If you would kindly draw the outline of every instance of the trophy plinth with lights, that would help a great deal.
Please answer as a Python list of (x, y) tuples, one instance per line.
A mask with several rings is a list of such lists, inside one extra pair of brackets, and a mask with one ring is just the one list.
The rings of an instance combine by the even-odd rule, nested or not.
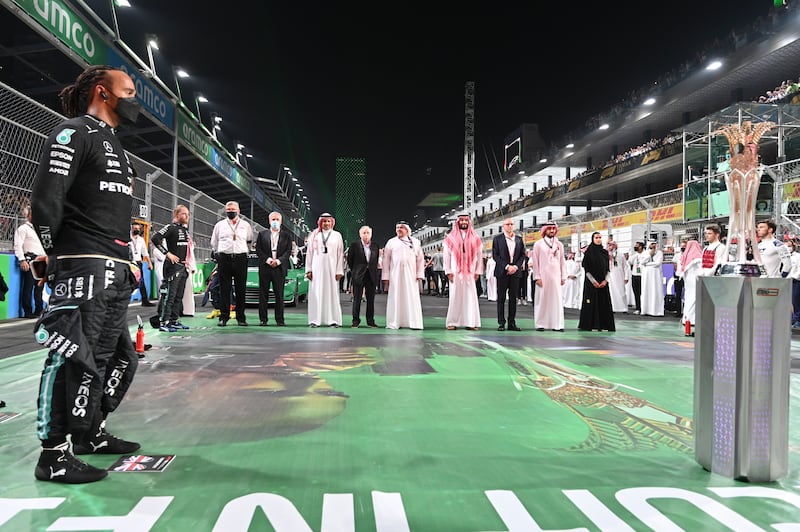
[[(730, 170), (724, 174), (729, 195), (730, 211), (728, 242), (737, 244), (730, 263), (722, 265), (715, 276), (698, 276), (696, 288), (696, 327), (694, 357), (694, 395), (695, 459), (706, 470), (731, 478), (757, 482), (774, 481), (788, 473), (788, 399), (789, 393), (791, 280), (765, 277), (755, 232), (755, 204), (763, 169), (758, 162), (758, 141), (774, 124), (744, 122), (723, 127), (714, 133), (726, 136), (730, 144)], [(748, 249), (752, 249), (752, 258), (748, 258)]]

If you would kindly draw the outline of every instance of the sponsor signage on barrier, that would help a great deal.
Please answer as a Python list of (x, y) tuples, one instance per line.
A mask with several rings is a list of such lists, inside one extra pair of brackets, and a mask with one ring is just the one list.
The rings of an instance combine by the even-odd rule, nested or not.
[(264, 194), (255, 194), (252, 180), (237, 169), (234, 163), (215, 147), (205, 134), (194, 125), (183, 112), (177, 112), (177, 134), (179, 139), (183, 141), (184, 145), (203, 159), (230, 181), (239, 189), (249, 195), (253, 195), (254, 201), (267, 210)]
[(154, 84), (143, 76), (132, 64), (109, 45), (82, 16), (75, 12), (66, 4), (57, 0), (13, 0), (17, 5), (44, 28), (91, 65), (109, 65), (123, 70), (129, 74), (135, 83), (137, 99), (145, 110), (170, 130), (174, 128), (174, 104)]
[(90, 64), (106, 64), (107, 60), (108, 46), (85, 20), (66, 5), (56, 0), (13, 0), (17, 5), (37, 21), (45, 28)]
[(137, 99), (145, 110), (170, 130), (174, 128), (175, 105), (166, 96), (163, 92), (156, 87), (151, 81), (141, 74), (138, 69), (133, 66), (113, 49), (109, 49), (107, 64), (118, 68), (126, 72), (132, 79), (135, 85)]

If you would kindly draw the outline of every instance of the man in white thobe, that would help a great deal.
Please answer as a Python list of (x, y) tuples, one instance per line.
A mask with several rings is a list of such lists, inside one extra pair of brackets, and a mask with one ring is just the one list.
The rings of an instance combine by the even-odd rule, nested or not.
[(562, 332), (564, 328), (563, 286), (566, 281), (567, 275), (565, 257), (563, 244), (557, 238), (558, 227), (555, 222), (548, 222), (541, 227), (542, 238), (535, 242), (532, 250), (531, 259), (535, 283), (534, 319), (537, 330), (541, 331), (547, 329)]
[(612, 305), (612, 312), (628, 313), (627, 294), (626, 289), (629, 282), (630, 274), (630, 267), (627, 260), (621, 252), (619, 252), (617, 243), (609, 238), (607, 246), (609, 252), (610, 270), (609, 281), (608, 283)]
[(423, 320), (419, 288), (420, 282), (424, 277), (424, 255), (419, 240), (410, 236), (410, 226), (405, 222), (399, 222), (396, 226), (396, 237), (391, 238), (384, 248), (382, 267), (382, 280), (388, 284), (388, 291), (386, 317), (386, 329), (397, 329), (405, 327), (419, 330), (423, 329)]
[(640, 255), (640, 264), (642, 268), (641, 311), (641, 315), (658, 316), (664, 316), (664, 287), (662, 267), (663, 259), (663, 255), (656, 242), (651, 242), (648, 247), (649, 249)]
[(344, 259), (344, 246), (341, 234), (333, 229), (336, 220), (330, 213), (323, 213), (318, 220), (318, 227), (310, 235), (308, 239), (306, 265), (306, 276), (309, 280), (308, 303), (308, 323), (310, 327), (318, 327), (324, 325), (335, 327), (340, 327), (342, 323), (342, 314), (339, 293), (339, 280), (343, 277)]
[(468, 214), (458, 215), (454, 228), (446, 238), (444, 242), (443, 251), (444, 270), (449, 282), (449, 299), (446, 326), (448, 330), (454, 330), (458, 327), (464, 327), (470, 330), (476, 330), (481, 327), (479, 304), (476, 281), (479, 279), (483, 265), (480, 237), (475, 232)]
[(565, 284), (563, 288), (564, 308), (579, 309), (579, 303), (582, 298), (582, 285), (580, 279), (580, 272), (582, 268), (581, 264), (575, 258), (575, 254), (570, 252), (567, 256), (565, 263), (567, 276)]

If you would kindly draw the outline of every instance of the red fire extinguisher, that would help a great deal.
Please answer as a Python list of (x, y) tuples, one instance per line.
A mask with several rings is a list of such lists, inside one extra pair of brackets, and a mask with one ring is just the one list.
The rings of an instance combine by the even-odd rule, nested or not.
[(691, 322), (687, 319), (685, 322), (685, 336), (690, 337), (688, 336), (693, 336), (691, 327)]
[(143, 323), (141, 317), (137, 315), (138, 327), (136, 336), (135, 349), (137, 353), (144, 353), (145, 349), (144, 338), (144, 330)]

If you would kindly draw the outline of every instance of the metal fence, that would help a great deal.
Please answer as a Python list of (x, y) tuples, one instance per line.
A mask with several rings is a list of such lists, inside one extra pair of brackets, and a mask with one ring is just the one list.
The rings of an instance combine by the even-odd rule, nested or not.
[[(21, 216), (21, 209), (29, 204), (32, 186), (44, 142), (52, 130), (62, 121), (64, 117), (0, 82), (0, 251), (11, 251), (13, 247), (13, 235), (18, 225), (24, 221)], [(133, 189), (133, 205), (130, 220), (139, 219), (149, 222), (152, 228), (156, 230), (171, 222), (174, 205), (183, 204), (188, 207), (191, 215), (189, 228), (194, 242), (195, 257), (199, 264), (210, 257), (210, 239), (215, 223), (221, 219), (224, 204), (189, 186), (141, 159), (129, 154), (136, 176)], [(248, 219), (256, 232), (264, 228)]]

